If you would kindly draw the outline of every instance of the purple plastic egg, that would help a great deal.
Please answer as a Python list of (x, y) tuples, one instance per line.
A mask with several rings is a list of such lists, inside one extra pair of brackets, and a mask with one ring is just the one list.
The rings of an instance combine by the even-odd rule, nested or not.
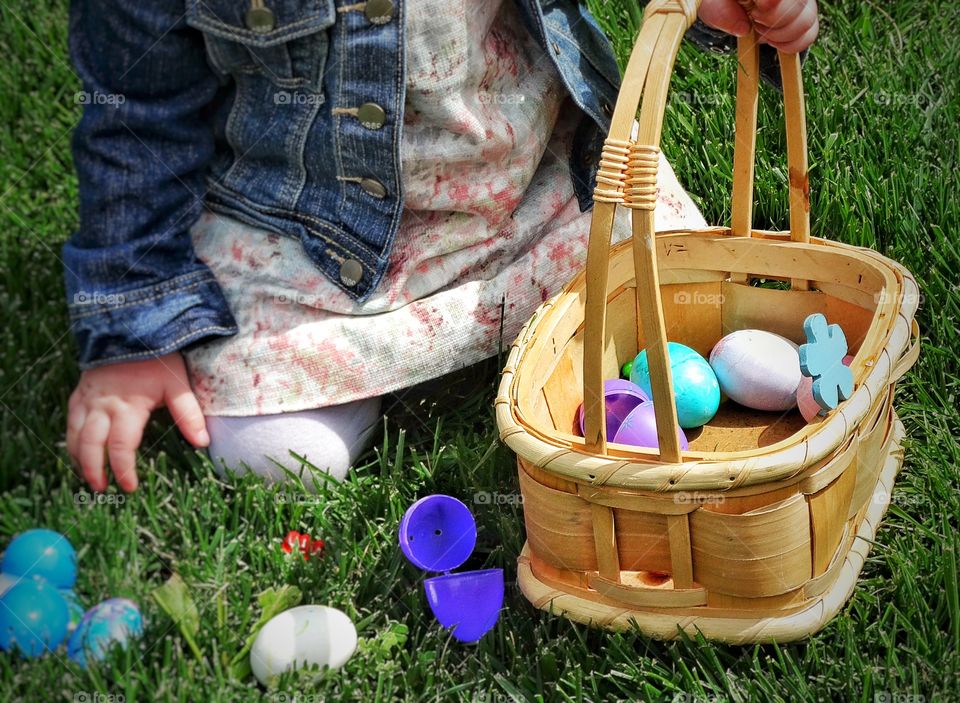
[(452, 628), (452, 636), (461, 642), (474, 643), (495, 626), (503, 604), (505, 582), (503, 568), (455, 573), (448, 573), (452, 569), (459, 567), (469, 558), (476, 544), (477, 530), (474, 518), (465, 504), (451, 496), (436, 494), (422, 498), (409, 507), (401, 521), (399, 533), (401, 549), (409, 561), (422, 570), (448, 572), (424, 580), (424, 588), (429, 606), (442, 627)]
[[(607, 438), (613, 438), (624, 419), (638, 406), (650, 400), (648, 395), (637, 385), (627, 380), (621, 379), (609, 379), (604, 382), (604, 392), (606, 415)], [(584, 436), (584, 407), (581, 403), (577, 413), (577, 425), (579, 429), (580, 436)]]
[[(617, 443), (656, 449), (659, 447), (654, 406), (653, 402), (646, 402), (635, 408), (622, 422), (612, 441)], [(682, 450), (687, 450), (689, 445), (684, 433), (678, 426), (677, 431), (680, 444)]]

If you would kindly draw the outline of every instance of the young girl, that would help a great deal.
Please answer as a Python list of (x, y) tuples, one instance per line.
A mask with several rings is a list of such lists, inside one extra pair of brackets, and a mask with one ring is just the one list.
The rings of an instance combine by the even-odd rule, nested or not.
[[(89, 97), (73, 141), (80, 188), (80, 228), (64, 247), (67, 289), (82, 375), (69, 403), (67, 449), (94, 490), (106, 489), (108, 464), (121, 490), (136, 490), (135, 454), (151, 411), (165, 405), (190, 444), (207, 448), (219, 467), (248, 468), (273, 481), (300, 467), (291, 450), (339, 479), (369, 445), (380, 414), (380, 396), (496, 354), (501, 328), (508, 343), (541, 302), (555, 292), (584, 265), (591, 190), (619, 79), (611, 49), (589, 14), (573, 0), (172, 0), (142, 4), (115, 0), (73, 0), (71, 11), (71, 55)], [(758, 0), (748, 16), (734, 0), (703, 0), (699, 18), (737, 36), (756, 28), (763, 41), (785, 51), (798, 52), (814, 41), (818, 28), (815, 0)], [(705, 226), (699, 212), (661, 159), (657, 229)], [(621, 221), (614, 238), (629, 237), (629, 227)]]

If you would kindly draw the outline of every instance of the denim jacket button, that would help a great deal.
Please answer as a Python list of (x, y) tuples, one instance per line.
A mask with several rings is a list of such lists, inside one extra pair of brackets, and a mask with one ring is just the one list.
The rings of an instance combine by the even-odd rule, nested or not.
[(377, 198), (383, 198), (386, 196), (387, 192), (386, 188), (377, 180), (370, 178), (364, 178), (360, 180), (360, 185), (366, 193)]
[(382, 127), (386, 120), (386, 114), (383, 108), (379, 105), (372, 102), (361, 104), (357, 111), (357, 119), (363, 126), (369, 129), (378, 129)]
[(347, 259), (341, 263), (339, 274), (340, 278), (344, 285), (352, 287), (358, 283), (362, 277), (363, 269), (359, 261), (352, 259)]
[(248, 28), (253, 31), (259, 33), (265, 33), (274, 29), (275, 25), (275, 18), (273, 12), (268, 8), (259, 3), (260, 6), (253, 6), (247, 12), (245, 18), (245, 22)]
[(384, 24), (388, 22), (392, 19), (394, 11), (394, 4), (392, 0), (368, 0), (365, 5), (365, 14), (368, 20), (374, 24)]

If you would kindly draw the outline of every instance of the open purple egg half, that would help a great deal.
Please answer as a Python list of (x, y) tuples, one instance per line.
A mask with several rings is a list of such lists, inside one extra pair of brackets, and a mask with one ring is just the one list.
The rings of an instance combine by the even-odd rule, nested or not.
[(497, 623), (504, 598), (504, 573), (502, 569), (491, 569), (450, 574), (430, 578), (423, 582), (429, 606), (440, 624), (446, 628), (452, 628), (452, 636), (461, 642), (472, 643), (477, 641)]
[(477, 538), (477, 527), (472, 513), (464, 503), (450, 495), (434, 494), (420, 499), (410, 506), (401, 521), (399, 529), (399, 540), (402, 551), (409, 561), (422, 570), (443, 573), (424, 580), (424, 588), (429, 606), (441, 625), (452, 630), (451, 635), (460, 642), (471, 643), (478, 641), (498, 620), (504, 597), (504, 571), (498, 568), (449, 574), (452, 569), (460, 567), (472, 554)]

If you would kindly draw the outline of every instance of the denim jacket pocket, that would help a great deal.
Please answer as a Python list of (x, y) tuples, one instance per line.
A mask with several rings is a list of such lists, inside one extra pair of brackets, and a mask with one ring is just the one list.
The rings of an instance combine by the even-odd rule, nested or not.
[[(305, 90), (322, 96), (323, 77), (328, 51), (328, 28), (334, 24), (336, 16), (334, 0), (216, 0), (187, 0), (186, 22), (204, 33), (208, 57), (212, 67), (222, 75), (237, 78), (254, 75), (263, 77), (278, 88), (285, 90)], [(249, 23), (248, 14), (254, 6), (261, 6), (259, 23)]]

